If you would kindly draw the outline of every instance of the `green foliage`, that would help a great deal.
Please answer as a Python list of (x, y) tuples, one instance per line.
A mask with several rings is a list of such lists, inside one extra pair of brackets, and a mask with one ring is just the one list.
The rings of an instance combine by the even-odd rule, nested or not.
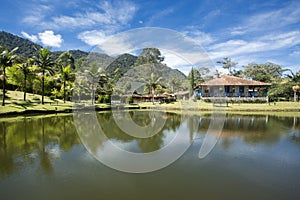
[(231, 58), (227, 57), (223, 58), (223, 60), (217, 61), (218, 64), (222, 64), (224, 66), (221, 66), (225, 69), (228, 69), (229, 74), (232, 74), (232, 68), (235, 68), (238, 63), (232, 61)]
[(154, 64), (161, 63), (164, 59), (164, 58), (161, 54), (160, 50), (156, 48), (143, 48), (142, 51), (138, 57), (135, 64), (137, 66), (145, 64), (150, 64), (150, 63)]
[(133, 97), (132, 96), (128, 96), (126, 99), (126, 103), (128, 104), (132, 104), (133, 102)]
[[(117, 75), (119, 76), (123, 76), (134, 64), (137, 60), (137, 57), (130, 54), (123, 54), (119, 56), (118, 56), (114, 61), (107, 66), (106, 70), (107, 74), (109, 74), (111, 78), (113, 78)], [(118, 78), (117, 79), (118, 81)]]
[(261, 64), (251, 63), (246, 66), (244, 66), (244, 71), (243, 73), (245, 77), (254, 80), (269, 83), (280, 82), (283, 74), (288, 69), (282, 69), (281, 66), (270, 62), (263, 64)]
[(16, 54), (21, 56), (27, 58), (34, 56), (36, 53), (36, 47), (40, 48), (42, 47), (28, 40), (12, 34), (2, 31), (0, 31), (0, 46), (4, 46), (8, 48), (9, 50), (13, 49), (18, 46), (19, 47), (17, 51), (15, 52)]
[(0, 55), (0, 66), (2, 70), (2, 76), (1, 74), (2, 84), (2, 88), (3, 92), (2, 97), (3, 95), (2, 102), (2, 106), (5, 106), (5, 102), (6, 78), (6, 69), (7, 67), (11, 67), (16, 60), (17, 56), (15, 53), (15, 51), (19, 48), (17, 47), (10, 51), (4, 48), (2, 48), (2, 51)]
[(108, 95), (98, 95), (98, 101), (96, 102), (101, 103), (110, 103), (110, 96)]
[[(162, 64), (144, 64), (146, 65), (136, 66), (130, 69), (118, 80), (115, 86), (115, 91), (121, 91), (125, 94), (130, 94), (136, 90), (139, 94), (143, 94), (144, 92), (149, 93), (149, 91), (144, 91), (144, 86), (148, 81), (152, 73), (161, 77), (161, 85), (169, 90), (173, 87), (172, 91), (181, 90), (187, 90), (188, 86), (188, 81), (186, 76), (181, 72), (179, 70), (173, 69)], [(176, 88), (174, 88), (174, 81), (172, 84), (172, 80), (176, 80)]]
[(46, 72), (48, 72), (52, 75), (54, 74), (54, 70), (53, 67), (55, 64), (53, 58), (51, 57), (51, 53), (49, 49), (45, 48), (43, 48), (38, 51), (38, 55), (35, 59), (35, 62), (37, 66), (40, 70), (41, 71), (42, 85), (42, 104), (44, 104), (45, 85), (45, 78)]

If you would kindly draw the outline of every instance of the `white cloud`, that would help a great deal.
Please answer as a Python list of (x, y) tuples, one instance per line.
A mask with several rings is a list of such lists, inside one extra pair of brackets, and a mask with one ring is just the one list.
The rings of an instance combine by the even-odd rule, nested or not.
[(165, 17), (166, 16), (174, 12), (174, 8), (173, 7), (169, 7), (169, 8), (164, 9), (159, 12), (156, 13), (151, 17), (150, 18), (146, 23), (146, 26), (153, 26), (154, 23), (158, 20)]
[(83, 32), (78, 35), (78, 39), (82, 40), (82, 41), (91, 46), (98, 45), (102, 43), (107, 40), (108, 36), (103, 32), (101, 31), (94, 30), (90, 31), (87, 31)]
[(196, 68), (207, 67), (212, 69), (214, 66), (211, 61), (208, 55), (204, 53), (200, 53), (196, 52), (192, 53), (178, 52), (180, 51), (174, 52), (166, 50), (161, 50), (162, 55), (165, 57), (164, 63), (168, 66), (175, 69), (179, 69), (182, 72), (187, 75), (190, 71), (192, 67)]
[(127, 26), (129, 20), (131, 20), (137, 9), (136, 5), (128, 1), (117, 1), (112, 3), (105, 1), (100, 1), (100, 5), (94, 2), (92, 4), (86, 1), (86, 5), (81, 8), (81, 11), (76, 12), (71, 15), (59, 15), (59, 16), (52, 12), (55, 10), (55, 7), (46, 6), (42, 5), (37, 5), (33, 6), (33, 10), (26, 13), (26, 16), (23, 21), (24, 22), (33, 26), (38, 27), (43, 29), (48, 28), (46, 29), (63, 30), (61, 29), (89, 28), (95, 26), (101, 26), (105, 29), (111, 29), (112, 26), (118, 30), (121, 26)]
[(209, 47), (208, 50), (209, 53), (213, 59), (226, 57), (229, 56), (236, 56), (245, 55), (253, 53), (272, 51), (280, 50), (282, 49), (291, 47), (300, 44), (300, 31), (290, 31), (283, 33), (275, 33), (269, 34), (265, 36), (256, 38), (250, 41), (240, 40), (231, 40), (224, 42), (215, 44)]
[(26, 38), (35, 43), (38, 42), (38, 37), (35, 35), (31, 35), (23, 31), (20, 33)]
[(290, 56), (295, 57), (300, 57), (300, 51), (293, 51), (290, 55)]
[(57, 48), (61, 47), (61, 45), (63, 41), (62, 36), (58, 34), (56, 36), (53, 31), (49, 30), (46, 30), (46, 31), (39, 33), (38, 32), (38, 36), (43, 45), (51, 47), (57, 47)]
[(200, 31), (197, 27), (193, 26), (188, 26), (181, 32), (185, 35), (191, 38), (201, 45), (206, 46), (214, 42), (216, 40), (210, 34)]
[[(25, 12), (25, 16), (22, 21), (24, 23), (36, 26), (39, 26), (44, 25), (43, 21), (45, 17), (47, 14), (48, 13), (52, 12), (52, 7), (47, 5), (33, 5), (35, 6), (30, 6), (29, 5), (30, 9), (28, 8)], [(24, 8), (25, 9), (28, 7)]]
[(265, 12), (253, 15), (245, 19), (242, 25), (230, 29), (231, 35), (241, 35), (252, 32), (277, 30), (290, 25), (295, 24), (300, 22), (300, 2), (298, 1), (291, 1), (291, 2), (287, 4), (287, 6), (277, 10)]

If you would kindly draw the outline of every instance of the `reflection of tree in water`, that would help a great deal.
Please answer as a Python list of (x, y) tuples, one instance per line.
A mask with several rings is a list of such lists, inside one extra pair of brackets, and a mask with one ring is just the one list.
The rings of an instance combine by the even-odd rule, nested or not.
[(298, 144), (300, 144), (300, 133), (299, 120), (300, 122), (299, 118), (298, 118), (294, 116), (292, 122), (293, 122), (292, 127), (290, 133), (290, 137), (293, 143)]
[[(58, 117), (53, 116), (49, 117), (27, 117), (17, 120), (12, 119), (5, 122), (0, 123), (0, 128), (1, 132), (0, 137), (0, 167), (1, 175), (7, 175), (12, 173), (16, 170), (20, 169), (24, 166), (34, 166), (34, 160), (40, 160), (40, 167), (44, 173), (49, 173), (53, 170), (52, 164), (54, 157), (52, 149), (56, 147), (59, 143), (60, 149), (67, 150), (71, 148), (75, 144), (79, 143), (78, 137), (75, 133), (75, 128), (72, 122), (72, 116)], [(33, 156), (31, 155), (36, 155), (37, 152), (38, 157)]]
[(46, 144), (48, 137), (45, 137), (45, 129), (44, 118), (42, 118), (40, 119), (41, 123), (41, 132), (42, 136), (41, 141), (41, 146), (39, 150), (40, 160), (40, 165), (42, 169), (46, 174), (50, 174), (53, 170), (52, 164), (50, 159), (51, 155), (46, 151)]
[(2, 133), (0, 137), (1, 142), (0, 155), (0, 172), (1, 176), (6, 176), (13, 172), (14, 170), (14, 162), (12, 157), (11, 152), (8, 151), (7, 146), (7, 138), (6, 127), (6, 123), (4, 122), (1, 123), (2, 126), (0, 130), (2, 131)]
[[(120, 129), (114, 120), (111, 112), (99, 113), (98, 116), (99, 123), (103, 131), (109, 139), (114, 139), (119, 141), (126, 142), (136, 141), (139, 147), (142, 152), (151, 152), (161, 149), (164, 142), (164, 130), (171, 130), (175, 131), (180, 125), (181, 120), (181, 116), (177, 114), (165, 113), (167, 114), (160, 116), (166, 120), (164, 127), (155, 135), (151, 137), (147, 138), (136, 138), (125, 133)], [(146, 126), (153, 120), (149, 116), (149, 112), (153, 111), (129, 111), (132, 120), (136, 123), (141, 126)], [(158, 120), (164, 120), (162, 119), (155, 119)]]

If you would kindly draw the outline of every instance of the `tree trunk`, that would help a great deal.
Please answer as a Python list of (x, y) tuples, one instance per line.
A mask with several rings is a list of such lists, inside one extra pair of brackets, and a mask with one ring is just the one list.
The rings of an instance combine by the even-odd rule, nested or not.
[(94, 103), (94, 97), (95, 99), (94, 94), (94, 82), (92, 85), (92, 93), (91, 98), (92, 106)]
[(64, 104), (66, 101), (66, 88), (65, 90), (66, 85), (66, 81), (63, 82), (64, 92), (63, 90), (64, 94)]
[(152, 94), (152, 102), (154, 106), (154, 90), (153, 88), (151, 92)]
[(294, 92), (294, 102), (297, 102), (297, 94), (298, 93)]
[(25, 72), (24, 75), (24, 96), (23, 100), (26, 101), (26, 81), (27, 77)]
[(5, 106), (5, 89), (6, 79), (5, 66), (3, 66), (3, 95), (2, 106)]
[(44, 77), (45, 71), (43, 68), (42, 73), (42, 104), (44, 104)]

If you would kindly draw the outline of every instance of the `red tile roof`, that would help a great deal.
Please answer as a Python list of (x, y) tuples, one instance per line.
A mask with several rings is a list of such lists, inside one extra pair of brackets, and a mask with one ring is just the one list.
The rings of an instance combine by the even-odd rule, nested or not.
[(223, 75), (219, 78), (213, 79), (206, 82), (200, 84), (199, 86), (209, 86), (226, 85), (233, 85), (242, 86), (246, 85), (253, 86), (266, 86), (271, 85), (270, 83), (266, 83), (258, 81), (250, 80), (242, 78), (231, 76), (225, 75)]

